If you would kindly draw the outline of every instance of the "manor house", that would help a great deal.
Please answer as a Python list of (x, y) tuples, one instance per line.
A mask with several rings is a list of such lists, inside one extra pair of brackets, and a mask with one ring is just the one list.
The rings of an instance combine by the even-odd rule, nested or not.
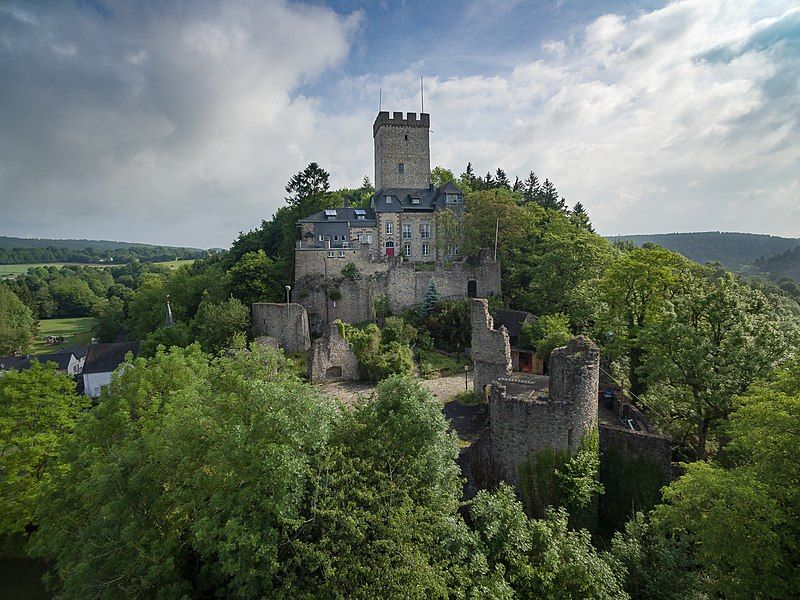
[(380, 112), (373, 125), (376, 192), (367, 208), (340, 208), (321, 211), (299, 221), (303, 249), (326, 249), (331, 258), (337, 258), (342, 248), (367, 246), (370, 254), (379, 257), (400, 256), (409, 261), (432, 262), (457, 256), (460, 250), (456, 239), (442, 245), (443, 240), (437, 240), (436, 213), (449, 208), (458, 221), (463, 213), (463, 194), (452, 182), (436, 189), (431, 182), (429, 136), (430, 116), (423, 112), (418, 119), (416, 113), (395, 113), (390, 117), (389, 112)]
[(486, 253), (471, 257), (461, 257), (459, 231), (464, 214), (463, 194), (452, 182), (437, 188), (431, 182), (429, 132), (430, 114), (379, 112), (373, 125), (375, 176), (376, 191), (367, 207), (345, 207), (323, 210), (299, 221), (300, 235), (295, 254), (295, 284), (292, 294), (294, 300), (307, 308), (311, 331), (320, 332), (334, 319), (355, 323), (374, 320), (376, 304), (385, 304), (394, 313), (421, 302), (432, 280), (443, 298), (484, 297), (501, 293), (499, 264)]

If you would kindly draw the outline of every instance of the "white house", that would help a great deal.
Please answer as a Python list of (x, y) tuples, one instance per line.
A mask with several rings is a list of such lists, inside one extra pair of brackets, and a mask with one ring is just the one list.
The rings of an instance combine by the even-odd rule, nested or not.
[(100, 343), (90, 345), (86, 356), (83, 371), (84, 394), (93, 398), (99, 397), (102, 386), (110, 384), (112, 372), (124, 362), (126, 354), (130, 352), (134, 357), (138, 355), (139, 349), (139, 342), (125, 342), (121, 343)]

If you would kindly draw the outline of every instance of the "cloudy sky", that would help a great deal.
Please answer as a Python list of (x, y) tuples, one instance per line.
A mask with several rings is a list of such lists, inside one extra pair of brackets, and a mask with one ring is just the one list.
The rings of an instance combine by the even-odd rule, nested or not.
[(800, 236), (800, 7), (797, 0), (690, 0), (677, 2), (564, 0), (388, 1), (281, 2), (277, 1), (77, 1), (0, 3), (0, 235), (114, 239), (205, 247), (228, 246), (239, 231), (255, 227), (283, 203), (283, 187), (291, 174), (315, 160), (331, 172), (334, 186), (355, 186), (373, 170), (371, 129), (382, 88), (384, 110), (419, 111), (419, 76), (425, 77), (425, 109), (432, 114), (432, 161), (460, 173), (469, 160), (480, 173), (500, 167), (523, 178), (530, 169), (552, 180), (569, 202), (582, 201), (601, 234), (718, 230)]

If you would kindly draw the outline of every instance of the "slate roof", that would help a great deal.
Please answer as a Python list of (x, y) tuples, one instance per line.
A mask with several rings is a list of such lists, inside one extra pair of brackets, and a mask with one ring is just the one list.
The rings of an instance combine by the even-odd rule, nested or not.
[[(356, 226), (376, 226), (375, 213), (373, 208), (369, 207), (364, 209), (358, 208), (341, 208), (321, 210), (305, 218), (299, 220), (298, 223), (349, 223)], [(356, 211), (364, 213), (365, 219), (358, 219)], [(325, 213), (330, 211), (334, 211), (335, 215), (332, 219)]]
[(18, 357), (9, 356), (5, 357), (0, 357), (0, 370), (15, 370), (19, 371), (29, 369), (32, 361), (37, 361), (43, 364), (49, 362), (53, 362), (57, 364), (57, 368), (61, 370), (67, 370), (73, 353), (60, 351), (62, 352), (37, 355), (29, 355)]
[(58, 370), (67, 370), (71, 359), (73, 355), (72, 353), (54, 353), (31, 356), (30, 360), (32, 361), (36, 360), (43, 364), (49, 362), (55, 362), (58, 366)]
[[(354, 208), (341, 208), (321, 210), (297, 222), (300, 223), (347, 223), (351, 226), (376, 226), (376, 213), (383, 212), (431, 212), (446, 207), (446, 194), (461, 194), (461, 192), (451, 181), (438, 188), (382, 188), (373, 195), (369, 207), (364, 209)], [(357, 220), (356, 211), (364, 212), (366, 219)], [(388, 202), (386, 197), (391, 197), (392, 201)], [(419, 199), (418, 203), (414, 203), (414, 199)]]
[(30, 364), (30, 357), (26, 355), (27, 356), (6, 356), (0, 357), (0, 371), (5, 370), (21, 370), (29, 368)]
[(76, 343), (68, 346), (59, 350), (52, 352), (55, 354), (70, 353), (74, 355), (78, 359), (82, 358), (86, 355), (88, 350), (88, 346)]
[(84, 365), (83, 374), (101, 373), (110, 372), (123, 363), (127, 352), (132, 352), (134, 357), (138, 355), (139, 351), (139, 341), (134, 342), (110, 343), (103, 343), (93, 344), (89, 347)]
[(508, 330), (509, 338), (514, 341), (518, 340), (522, 329), (522, 325), (526, 322), (533, 321), (534, 317), (531, 313), (524, 311), (501, 309), (496, 312), (494, 320), (495, 329), (499, 329), (503, 325)]

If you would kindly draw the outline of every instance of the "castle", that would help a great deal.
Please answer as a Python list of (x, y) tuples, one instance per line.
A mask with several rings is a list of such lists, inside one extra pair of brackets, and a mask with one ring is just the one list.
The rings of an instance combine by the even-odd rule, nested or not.
[(373, 125), (375, 176), (376, 191), (366, 208), (345, 207), (320, 211), (299, 221), (300, 237), (295, 249), (295, 285), (292, 299), (307, 309), (311, 332), (322, 333), (333, 320), (355, 323), (375, 320), (377, 304), (384, 303), (395, 314), (421, 302), (430, 283), (434, 280), (441, 298), (485, 297), (501, 294), (499, 264), (485, 252), (475, 257), (462, 257), (458, 236), (440, 225), (442, 216), (446, 213), (453, 223), (462, 222), (464, 213), (463, 193), (451, 182), (436, 188), (431, 183), (429, 134), (430, 114), (379, 112)]

